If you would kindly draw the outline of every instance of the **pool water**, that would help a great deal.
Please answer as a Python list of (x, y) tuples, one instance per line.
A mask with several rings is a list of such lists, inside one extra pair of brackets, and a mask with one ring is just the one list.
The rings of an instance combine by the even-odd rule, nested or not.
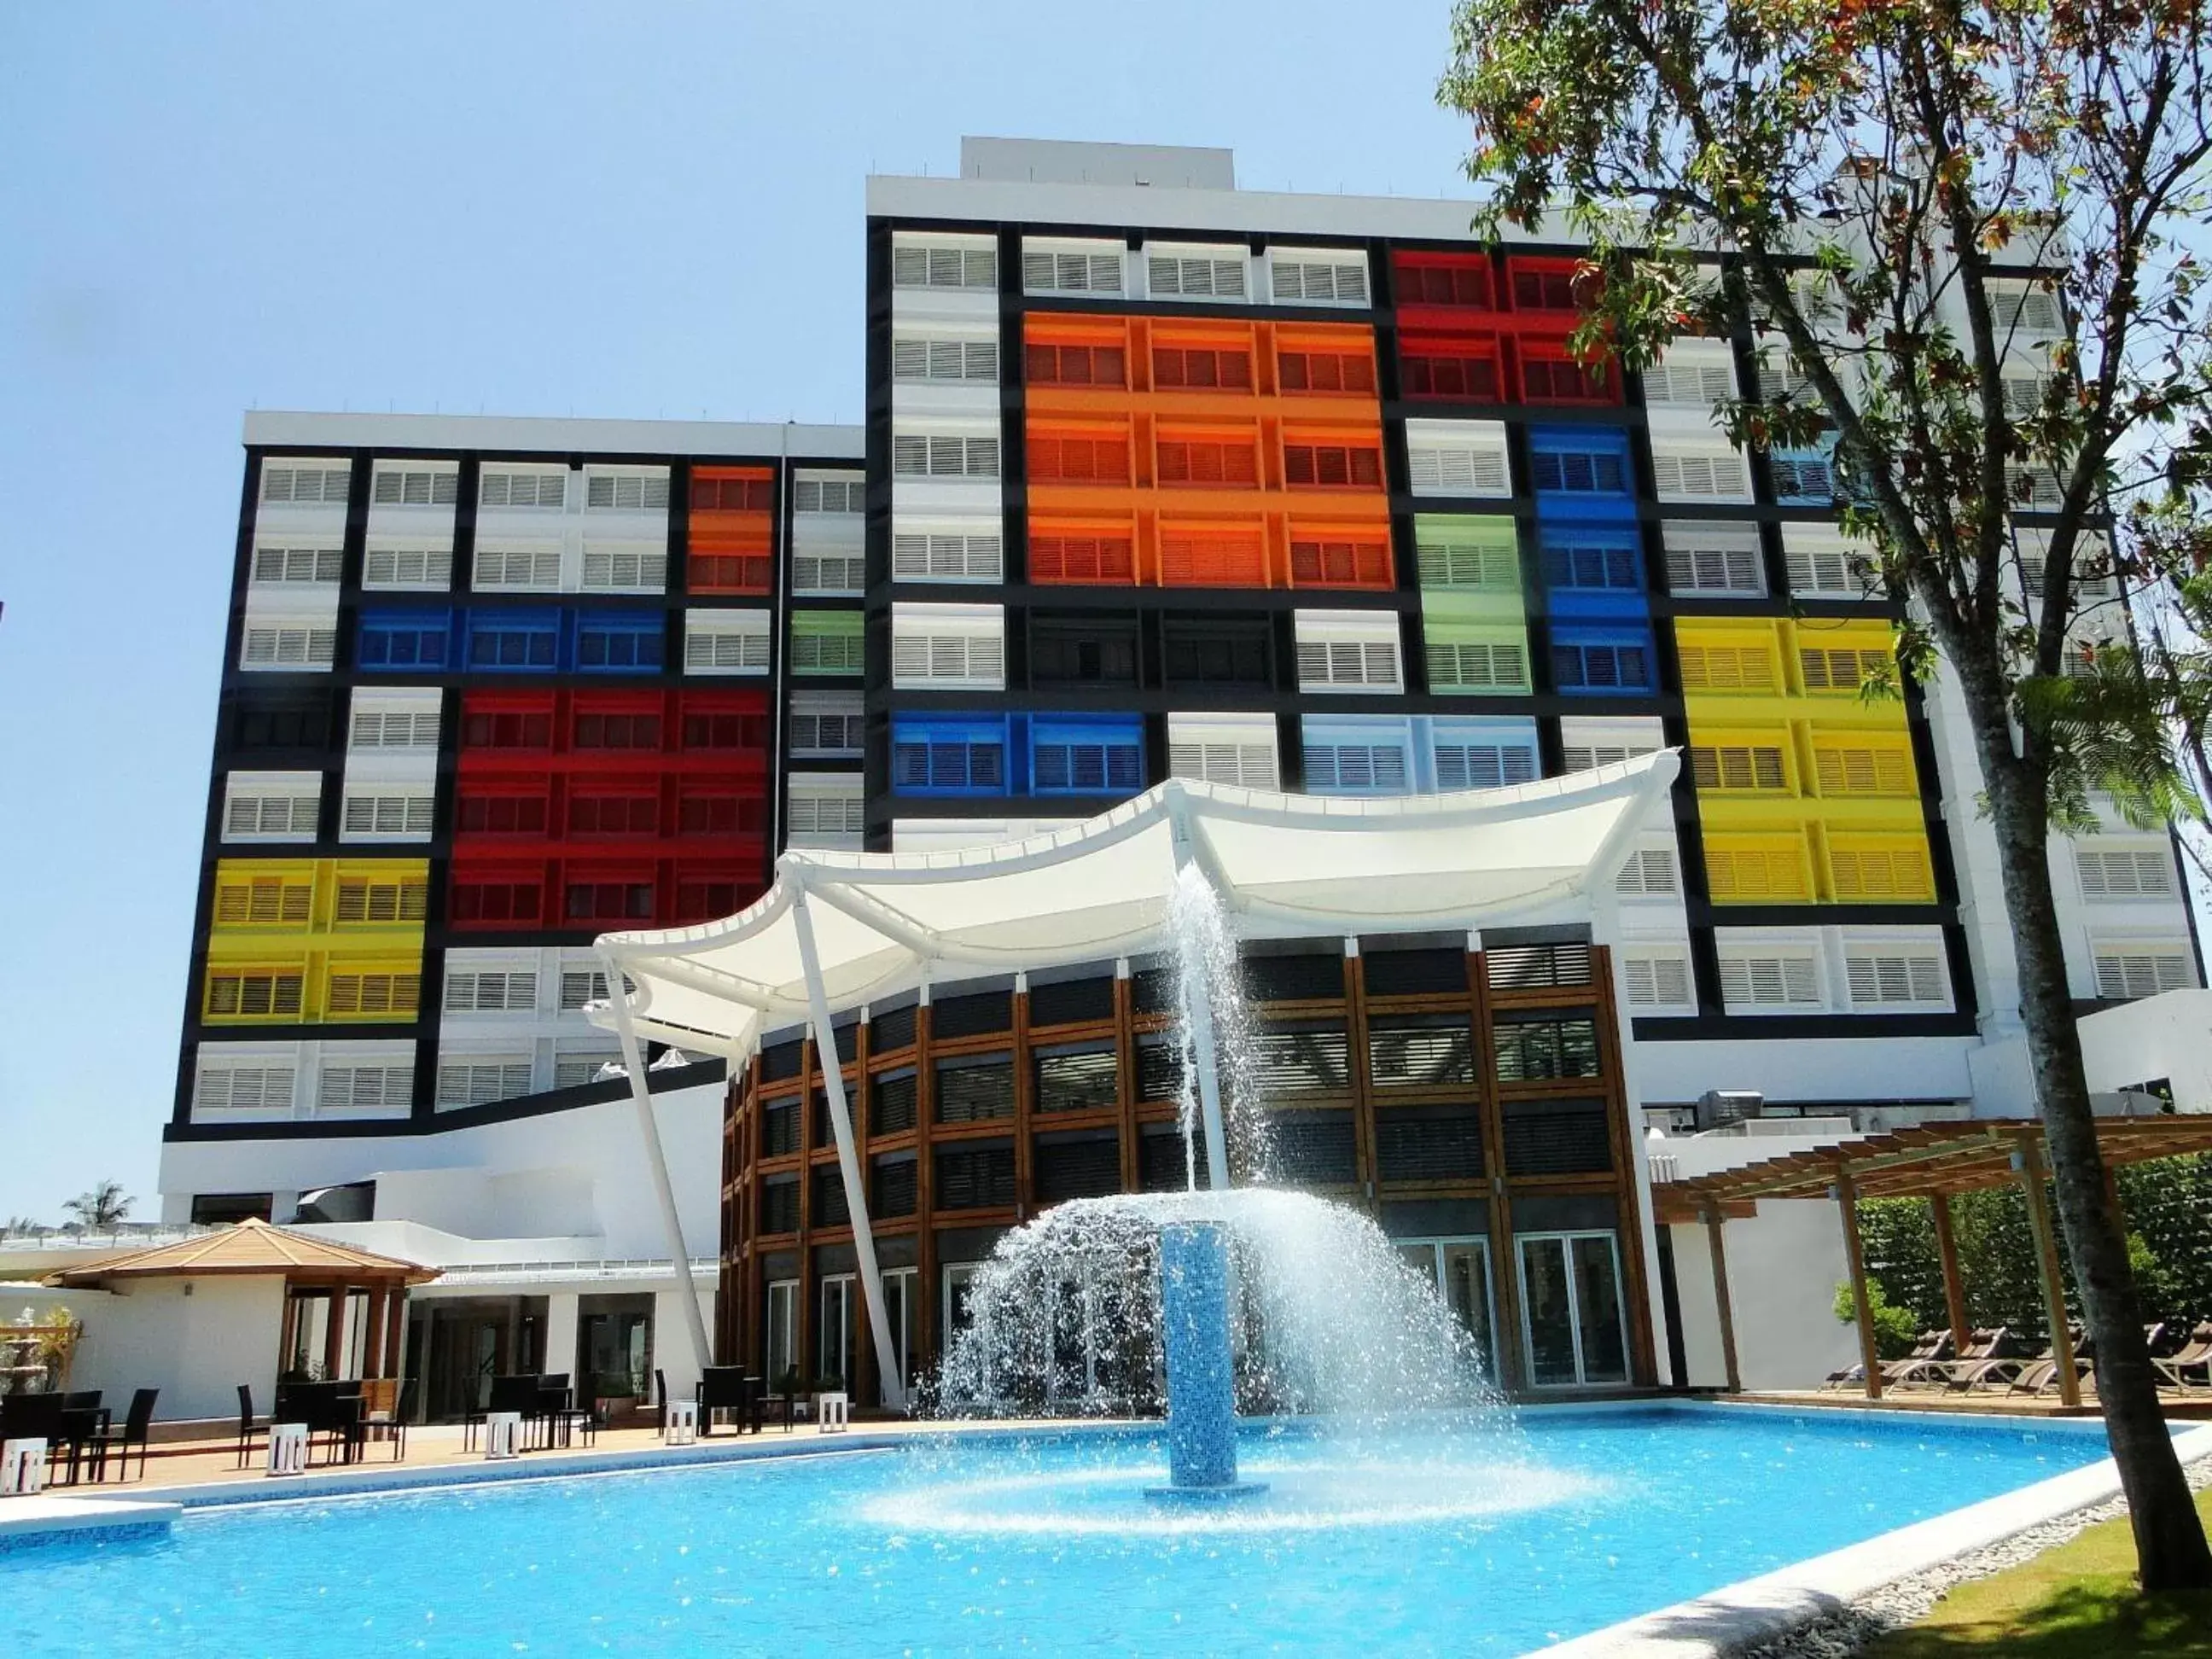
[(1346, 1444), (1303, 1430), (1247, 1431), (1243, 1470), (1271, 1488), (1255, 1505), (1161, 1510), (1142, 1497), (1165, 1462), (1158, 1435), (1106, 1433), (916, 1443), (887, 1450), (189, 1511), (168, 1534), (0, 1552), (9, 1654), (237, 1659), (237, 1656), (513, 1655), (755, 1656), (998, 1653), (1516, 1655), (2097, 1460), (2101, 1435), (2013, 1425), (1722, 1409), (1523, 1413), (1514, 1429), (1469, 1425)]

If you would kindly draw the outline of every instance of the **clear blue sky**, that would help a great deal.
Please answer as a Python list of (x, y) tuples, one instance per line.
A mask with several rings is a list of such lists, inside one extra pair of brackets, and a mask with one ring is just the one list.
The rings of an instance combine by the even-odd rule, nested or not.
[(170, 1107), (240, 483), (239, 420), (247, 407), (855, 422), (861, 413), (863, 178), (868, 173), (955, 172), (962, 133), (1232, 146), (1247, 187), (1457, 195), (1462, 131), (1431, 99), (1446, 49), (1446, 0), (1346, 10), (1298, 0), (1121, 0), (1104, 10), (1026, 3), (813, 4), (117, 5), (0, 6), (0, 1212), (57, 1219), (63, 1199), (112, 1176), (152, 1208), (160, 1131)]

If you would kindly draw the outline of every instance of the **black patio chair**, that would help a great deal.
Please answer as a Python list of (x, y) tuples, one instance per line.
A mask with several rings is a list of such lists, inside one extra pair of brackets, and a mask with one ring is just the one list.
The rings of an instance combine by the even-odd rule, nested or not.
[(235, 1468), (244, 1468), (254, 1447), (254, 1439), (266, 1433), (270, 1420), (255, 1417), (250, 1385), (242, 1383), (237, 1386), (240, 1412), (237, 1434)]
[(13, 1439), (33, 1439), (46, 1442), (50, 1463), (64, 1437), (64, 1396), (57, 1393), (38, 1393), (0, 1397), (0, 1441)]
[(90, 1453), (96, 1480), (104, 1474), (104, 1438), (109, 1426), (111, 1413), (101, 1406), (101, 1390), (83, 1390), (64, 1394), (62, 1397), (62, 1426), (59, 1438), (67, 1449), (68, 1485), (78, 1484), (86, 1453)]
[(529, 1449), (529, 1431), (533, 1425), (544, 1421), (539, 1392), (543, 1380), (537, 1373), (493, 1376), (487, 1404), (478, 1420), (495, 1413), (514, 1413), (521, 1419), (522, 1433), (519, 1437), (518, 1450)]
[(743, 1367), (704, 1367), (696, 1393), (699, 1409), (699, 1434), (703, 1437), (711, 1437), (717, 1411), (729, 1411), (738, 1415), (735, 1431), (741, 1435), (749, 1403)]
[(658, 1399), (659, 1434), (665, 1439), (667, 1432), (670, 1398), (665, 1370), (656, 1367), (653, 1372)]
[(100, 1436), (95, 1464), (97, 1478), (104, 1481), (107, 1453), (112, 1449), (120, 1452), (119, 1480), (128, 1480), (130, 1449), (134, 1443), (139, 1449), (140, 1477), (144, 1479), (151, 1422), (159, 1392), (157, 1389), (143, 1388), (135, 1390), (124, 1425), (118, 1429), (110, 1425)]

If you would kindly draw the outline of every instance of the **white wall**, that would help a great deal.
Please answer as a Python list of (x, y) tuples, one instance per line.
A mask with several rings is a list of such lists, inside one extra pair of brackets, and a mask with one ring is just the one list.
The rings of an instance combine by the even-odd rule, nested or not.
[[(119, 1425), (135, 1389), (152, 1386), (161, 1390), (155, 1414), (157, 1421), (237, 1418), (237, 1385), (251, 1386), (258, 1411), (265, 1412), (274, 1398), (284, 1301), (283, 1281), (272, 1275), (145, 1280), (116, 1291), (49, 1290), (34, 1304), (44, 1310), (64, 1305), (86, 1328), (69, 1374), (71, 1389), (100, 1389)], [(10, 1317), (21, 1310), (18, 1303), (7, 1309)]]
[(1648, 1042), (1638, 1043), (1640, 1095), (1644, 1103), (1692, 1102), (1708, 1090), (1754, 1090), (1775, 1103), (1906, 1098), (1917, 1100), (1966, 1100), (1973, 1091), (1973, 1073), (1968, 1060), (1976, 1042), (1972, 1037), (1904, 1037), (1870, 1041), (1863, 1037), (1796, 1038), (1786, 1042)]
[[(1765, 1200), (1753, 1218), (1724, 1222), (1723, 1243), (1741, 1382), (1746, 1389), (1814, 1389), (1830, 1374), (1857, 1362), (1856, 1330), (1833, 1317), (1834, 1285), (1848, 1278), (1840, 1218), (1832, 1202), (1794, 1200)], [(1693, 1386), (1720, 1388), (1726, 1382), (1706, 1227), (1676, 1225), (1671, 1231), (1686, 1364)]]
[[(447, 1232), (474, 1237), (596, 1235), (611, 1257), (665, 1257), (669, 1252), (629, 1098), (432, 1134), (167, 1142), (162, 1151), (161, 1181), (165, 1214), (181, 1220), (193, 1193), (283, 1192), (369, 1180), (378, 1181), (377, 1220), (418, 1220)], [(690, 1254), (711, 1255), (718, 1246), (722, 1084), (656, 1093), (655, 1114)]]

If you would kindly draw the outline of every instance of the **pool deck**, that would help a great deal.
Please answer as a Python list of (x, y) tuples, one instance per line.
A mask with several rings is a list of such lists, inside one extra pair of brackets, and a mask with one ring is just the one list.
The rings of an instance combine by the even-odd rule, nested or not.
[[(1855, 1390), (1768, 1390), (1711, 1397), (1738, 1401), (1813, 1408), (1937, 1413), (1950, 1414), (2062, 1418), (2098, 1418), (2102, 1410), (2093, 1391), (2086, 1391), (2083, 1405), (2067, 1408), (2053, 1396), (2029, 1397), (2008, 1395), (2002, 1391), (1957, 1392), (1946, 1389), (1892, 1389), (1876, 1401)], [(2162, 1413), (2168, 1421), (2212, 1421), (2212, 1393), (2163, 1397)]]

